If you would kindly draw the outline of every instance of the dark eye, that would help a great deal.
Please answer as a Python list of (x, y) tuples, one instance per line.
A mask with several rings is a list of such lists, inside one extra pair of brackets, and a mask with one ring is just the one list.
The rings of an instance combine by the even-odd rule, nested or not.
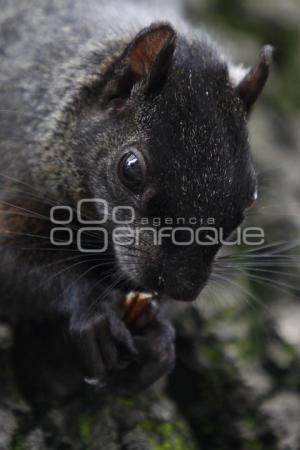
[(248, 204), (245, 210), (246, 211), (247, 211), (253, 208), (256, 202), (258, 197), (258, 193), (256, 189), (253, 194), (249, 199)]
[(135, 193), (140, 193), (144, 187), (145, 179), (146, 166), (145, 161), (143, 157), (139, 152), (135, 151), (129, 151), (121, 157), (118, 166), (118, 174), (119, 178), (123, 185)]

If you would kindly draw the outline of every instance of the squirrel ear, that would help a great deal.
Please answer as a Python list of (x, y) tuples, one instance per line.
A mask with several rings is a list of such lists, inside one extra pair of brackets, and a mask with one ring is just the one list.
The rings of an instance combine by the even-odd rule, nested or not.
[(262, 91), (267, 80), (269, 73), (270, 66), (272, 61), (273, 47), (268, 45), (263, 47), (260, 51), (256, 64), (249, 69), (244, 75), (242, 79), (234, 86), (235, 91), (241, 99), (246, 107), (247, 111), (249, 111), (255, 102)]
[(128, 67), (136, 77), (144, 77), (151, 74), (152, 70), (163, 57), (168, 55), (172, 56), (175, 46), (175, 31), (168, 23), (159, 23), (158, 24), (154, 24), (148, 28), (141, 31), (129, 46), (127, 50), (128, 56)]
[(175, 47), (175, 40), (176, 34), (173, 28), (167, 23), (156, 23), (140, 32), (127, 47), (121, 56), (115, 64), (112, 72), (110, 72), (108, 81), (104, 90), (104, 99), (109, 102), (117, 100), (117, 103), (121, 103), (129, 97), (133, 88), (138, 82), (142, 82), (145, 93), (146, 92), (154, 91), (160, 88), (166, 79), (172, 57)]

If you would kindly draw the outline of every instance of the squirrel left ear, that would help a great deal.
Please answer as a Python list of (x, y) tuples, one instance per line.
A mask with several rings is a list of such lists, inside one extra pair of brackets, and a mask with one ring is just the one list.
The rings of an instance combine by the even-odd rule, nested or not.
[(113, 66), (109, 72), (107, 82), (103, 94), (105, 99), (109, 104), (114, 103), (121, 106), (130, 96), (135, 85), (140, 82), (145, 93), (152, 92), (159, 89), (165, 81), (174, 51), (176, 34), (171, 25), (167, 23), (155, 23), (149, 27), (142, 30), (128, 45), (123, 53)]
[[(272, 61), (273, 47), (269, 45), (265, 45), (261, 50), (259, 54), (258, 59), (255, 65), (251, 67), (248, 71), (244, 71), (242, 78), (235, 82), (234, 89), (236, 93), (240, 98), (243, 102), (247, 111), (249, 111), (259, 96), (263, 89), (268, 77), (271, 63)], [(229, 68), (229, 73), (231, 72)]]
[(175, 48), (175, 30), (167, 23), (157, 23), (140, 32), (133, 41), (127, 50), (128, 56), (128, 68), (135, 76), (140, 78), (150, 76), (153, 80), (155, 77), (153, 72), (165, 73)]

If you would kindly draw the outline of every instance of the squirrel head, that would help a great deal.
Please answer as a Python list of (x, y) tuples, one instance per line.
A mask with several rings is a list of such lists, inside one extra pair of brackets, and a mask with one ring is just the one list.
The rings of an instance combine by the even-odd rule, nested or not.
[[(104, 199), (108, 205), (106, 226), (111, 239), (110, 244), (120, 274), (138, 287), (156, 291), (178, 300), (194, 300), (207, 281), (216, 255), (221, 245), (211, 235), (213, 227), (226, 238), (242, 223), (245, 211), (256, 199), (256, 177), (249, 149), (247, 126), (248, 114), (266, 82), (270, 63), (270, 47), (264, 47), (256, 65), (234, 78), (232, 70), (207, 38), (191, 40), (179, 35), (169, 23), (156, 23), (137, 34), (109, 66), (88, 108), (83, 109), (76, 130), (80, 151), (78, 162), (83, 168), (86, 190), (90, 197)], [(117, 238), (112, 234), (119, 227)], [(128, 218), (129, 224), (122, 225)], [(119, 220), (117, 225), (113, 217)]]

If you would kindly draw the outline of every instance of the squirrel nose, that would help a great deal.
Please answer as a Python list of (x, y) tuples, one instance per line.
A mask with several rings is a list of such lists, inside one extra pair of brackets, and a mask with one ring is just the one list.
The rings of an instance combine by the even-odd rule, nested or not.
[(145, 288), (156, 291), (160, 294), (177, 300), (186, 301), (193, 301), (199, 294), (205, 285), (209, 275), (209, 270), (202, 268), (201, 272), (190, 270), (192, 269), (184, 270), (168, 265), (158, 273), (154, 273), (148, 270), (145, 277)]
[(175, 300), (189, 302), (195, 300), (198, 295), (203, 288), (205, 284), (202, 280), (200, 284), (196, 284), (188, 282), (180, 282), (175, 283), (171, 281), (165, 285), (163, 292), (169, 297)]
[(203, 262), (199, 267), (191, 265), (188, 261), (184, 261), (182, 265), (178, 268), (178, 261), (173, 264), (171, 262), (165, 266), (165, 270), (162, 275), (163, 279), (163, 283), (160, 290), (170, 297), (176, 300), (187, 301), (194, 301), (206, 284), (210, 274), (210, 265), (208, 265)]

